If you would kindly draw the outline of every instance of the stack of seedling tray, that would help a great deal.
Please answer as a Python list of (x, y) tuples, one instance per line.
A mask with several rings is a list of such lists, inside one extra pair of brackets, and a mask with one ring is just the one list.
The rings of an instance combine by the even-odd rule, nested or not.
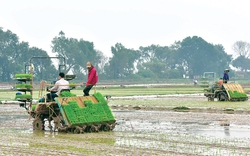
[(90, 125), (111, 124), (115, 123), (115, 119), (110, 108), (107, 103), (107, 102), (103, 96), (103, 95), (97, 92), (92, 96), (66, 97), (60, 97), (56, 98), (56, 101), (59, 107), (61, 113), (64, 119), (66, 125), (70, 127), (75, 126)]
[(232, 83), (228, 84), (223, 84), (223, 86), (225, 89), (228, 95), (230, 101), (244, 101), (248, 100), (248, 97), (243, 88), (240, 84), (235, 83)]
[(232, 91), (230, 90), (228, 91), (231, 98), (246, 98), (249, 97), (245, 94), (247, 93), (243, 93), (236, 91)]
[(17, 80), (22, 81), (22, 80), (26, 81), (30, 81), (32, 78), (32, 74), (15, 74), (14, 78)]
[(16, 100), (24, 102), (29, 101), (32, 99), (32, 95), (30, 94), (26, 94), (27, 91), (30, 92), (32, 91), (32, 84), (30, 83), (25, 83), (29, 81), (31, 82), (32, 80), (32, 74), (27, 74), (23, 73), (21, 74), (15, 74), (14, 78), (18, 81), (19, 81), (19, 83), (15, 85), (15, 89), (19, 91), (21, 91), (25, 94), (16, 94), (15, 100), (16, 98)]
[(21, 101), (28, 101), (32, 99), (32, 95), (24, 94), (20, 94), (22, 95), (16, 95), (15, 98), (16, 100)]
[(31, 90), (32, 89), (32, 85), (30, 84), (16, 84), (15, 87), (15, 89), (20, 90), (25, 90), (23, 91), (27, 90)]

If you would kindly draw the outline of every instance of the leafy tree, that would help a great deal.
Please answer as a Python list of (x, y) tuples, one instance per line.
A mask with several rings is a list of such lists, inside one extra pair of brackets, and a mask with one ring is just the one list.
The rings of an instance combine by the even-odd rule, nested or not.
[(182, 73), (180, 70), (176, 69), (170, 69), (165, 73), (167, 73), (166, 76), (169, 80), (170, 79), (181, 78), (182, 76), (181, 72)]
[(66, 64), (67, 66), (66, 73), (71, 72), (72, 72), (77, 75), (78, 78), (83, 78), (82, 72), (83, 73), (87, 74), (86, 63), (90, 61), (94, 66), (98, 67), (99, 65), (103, 67), (103, 61), (104, 55), (101, 54), (102, 52), (96, 50), (95, 51), (93, 42), (86, 41), (82, 39), (78, 40), (73, 38), (68, 38), (66, 37), (64, 32), (61, 31), (57, 37), (53, 38), (52, 43), (52, 52), (57, 54), (56, 55), (56, 56), (65, 58), (67, 63)]
[(139, 70), (137, 74), (138, 75), (144, 78), (156, 78), (155, 74), (150, 70), (144, 69), (140, 70)]
[(149, 70), (153, 72), (157, 78), (164, 78), (166, 77), (165, 68), (165, 63), (164, 63), (160, 61), (156, 58), (154, 59), (153, 59), (149, 62), (144, 63), (143, 65), (147, 71), (148, 70)]
[[(0, 69), (1, 81), (5, 81), (3, 82), (9, 81), (11, 77), (13, 77), (15, 70), (19, 69), (20, 67), (20, 65), (16, 64), (17, 59), (18, 57), (17, 48), (16, 48), (18, 44), (19, 44), (17, 35), (8, 30), (5, 33), (0, 27), (0, 60), (1, 64)], [(17, 65), (15, 68), (14, 65)]]
[(202, 72), (210, 71), (218, 73), (219, 73), (225, 70), (224, 69), (229, 67), (229, 63), (231, 62), (231, 55), (226, 54), (222, 45), (213, 45), (207, 42), (201, 38), (196, 36), (192, 36), (194, 37), (189, 37), (185, 38), (182, 42), (175, 43), (180, 45), (176, 46), (179, 47), (175, 57), (177, 60), (180, 67), (181, 65), (184, 71), (184, 73), (182, 73), (192, 77), (195, 75), (200, 75), (204, 73)]
[[(1, 64), (0, 69), (1, 81), (5, 81), (6, 82), (10, 80), (14, 77), (15, 74), (19, 73), (23, 73), (25, 72), (26, 64), (30, 63), (29, 62), (29, 59), (34, 56), (48, 56), (46, 52), (47, 51), (44, 51), (34, 47), (30, 48), (28, 42), (19, 42), (19, 39), (17, 35), (8, 30), (5, 33), (0, 27), (0, 60)], [(39, 66), (35, 66), (38, 72), (39, 69), (44, 69), (44, 72), (49, 73), (55, 73), (54, 69), (51, 62), (48, 62), (44, 64)], [(38, 78), (44, 78), (37, 74)], [(50, 74), (45, 74), (48, 75)]]
[(239, 69), (241, 69), (239, 70), (246, 72), (244, 71), (250, 70), (250, 59), (245, 57), (246, 56), (240, 56), (236, 58), (232, 63), (233, 66)]
[(152, 71), (155, 75), (156, 77), (161, 78), (167, 78), (168, 76), (169, 69), (174, 69), (175, 67), (175, 63), (173, 58), (173, 54), (175, 51), (175, 50), (166, 46), (152, 45), (151, 46), (145, 47), (140, 47), (139, 49), (140, 54), (140, 58), (138, 61), (137, 67), (139, 71), (144, 70), (148, 70)]
[(132, 49), (128, 49), (123, 46), (122, 44), (118, 43), (113, 47), (112, 45), (111, 49), (113, 56), (105, 67), (106, 74), (111, 78), (114, 79), (125, 78), (135, 72), (135, 68), (134, 64), (135, 62), (139, 57), (139, 53), (136, 51)]
[(34, 73), (33, 71), (34, 76), (34, 80), (36, 80), (38, 81), (51, 79), (58, 78), (58, 75), (59, 71), (58, 66), (56, 69), (55, 66), (53, 64), (54, 59), (49, 56), (46, 51), (44, 51), (41, 49), (34, 47), (32, 47), (24, 54), (28, 55), (29, 60), (26, 61), (26, 65), (30, 65), (31, 62), (34, 66)]
[(105, 73), (104, 68), (106, 64), (108, 61), (108, 57), (104, 55), (101, 51), (98, 50), (96, 51), (97, 53), (96, 59), (100, 61), (97, 62), (99, 62), (97, 66), (96, 67), (97, 70), (99, 74), (104, 74)]

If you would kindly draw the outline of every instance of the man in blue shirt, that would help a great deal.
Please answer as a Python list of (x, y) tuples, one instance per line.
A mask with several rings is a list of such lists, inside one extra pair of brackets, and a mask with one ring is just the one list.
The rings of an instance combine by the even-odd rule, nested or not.
[(228, 74), (229, 70), (227, 69), (224, 70), (223, 83), (227, 83), (229, 80), (229, 75)]

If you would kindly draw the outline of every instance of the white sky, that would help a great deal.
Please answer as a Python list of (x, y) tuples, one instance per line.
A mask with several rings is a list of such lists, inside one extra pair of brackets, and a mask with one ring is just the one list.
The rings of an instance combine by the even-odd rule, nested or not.
[(5, 31), (8, 29), (19, 36), (20, 41), (30, 42), (30, 46), (35, 46), (51, 53), (51, 42), (54, 37), (58, 35), (61, 30), (65, 33), (66, 37), (70, 37), (90, 41), (94, 43), (96, 49), (101, 50), (106, 56), (111, 56), (111, 47), (117, 43), (121, 43), (127, 48), (139, 49), (139, 46), (149, 46), (152, 44), (158, 44), (162, 46), (169, 46), (176, 41), (180, 41), (189, 36), (198, 36), (210, 43), (217, 44), (222, 44), (228, 54), (233, 54), (232, 45), (237, 41), (243, 41), (250, 42), (250, 0), (39, 0), (0, 0), (0, 25)]

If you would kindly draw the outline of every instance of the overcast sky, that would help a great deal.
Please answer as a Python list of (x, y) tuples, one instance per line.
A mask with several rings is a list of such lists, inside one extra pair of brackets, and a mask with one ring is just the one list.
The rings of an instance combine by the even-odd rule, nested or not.
[(111, 56), (111, 47), (117, 43), (121, 43), (127, 48), (139, 49), (139, 46), (149, 46), (152, 44), (157, 44), (161, 46), (169, 46), (176, 41), (180, 41), (189, 36), (197, 36), (201, 37), (208, 42), (214, 44), (222, 44), (228, 54), (233, 54), (232, 45), (237, 41), (243, 41), (250, 42), (250, 0), (39, 0), (0, 0), (0, 25), (5, 31), (8, 29), (19, 36), (20, 41), (30, 42), (30, 46), (34, 46), (43, 49), (50, 53), (51, 51), (51, 42), (54, 37), (58, 35), (61, 30), (65, 33), (66, 37), (81, 39), (93, 42), (96, 49), (102, 51), (106, 56)]

